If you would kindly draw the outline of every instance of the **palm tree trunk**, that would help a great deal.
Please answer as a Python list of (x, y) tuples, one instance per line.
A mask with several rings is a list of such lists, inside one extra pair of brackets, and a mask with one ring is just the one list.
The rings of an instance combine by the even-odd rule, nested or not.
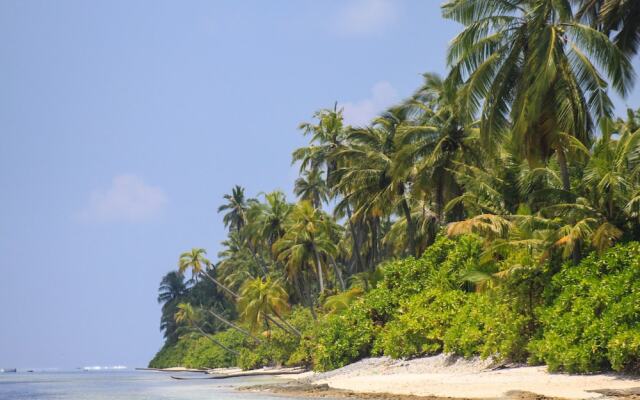
[(262, 341), (247, 331), (234, 324), (218, 314), (211, 310), (205, 310), (217, 319), (222, 322), (226, 325), (247, 336), (250, 337), (259, 343), (262, 343)]
[(563, 190), (568, 192), (571, 188), (570, 187), (570, 178), (568, 169), (568, 165), (567, 161), (566, 156), (563, 150), (556, 150), (558, 164), (559, 166), (562, 184)]
[(315, 258), (317, 271), (319, 282), (320, 290), (320, 294), (324, 293), (324, 282), (323, 273), (319, 256), (318, 252), (314, 248), (313, 250)]
[(215, 339), (209, 334), (204, 331), (200, 326), (196, 325), (195, 324), (196, 329), (204, 336), (209, 340), (220, 347), (229, 352), (237, 356), (240, 354), (236, 351), (226, 346)]
[(271, 312), (273, 312), (280, 321), (284, 324), (294, 333), (299, 337), (303, 336), (302, 335), (300, 332), (276, 311), (272, 308), (271, 307)]
[(401, 202), (401, 206), (403, 210), (407, 224), (407, 232), (409, 244), (409, 251), (412, 256), (417, 257), (416, 251), (415, 234), (415, 228), (414, 226), (410, 208), (408, 204), (407, 199), (403, 197), (403, 199)]
[(435, 205), (436, 211), (436, 215), (439, 223), (444, 223), (444, 184), (441, 179), (439, 179), (436, 188)]
[(340, 285), (341, 291), (344, 291), (346, 288), (342, 275), (333, 256), (329, 256), (334, 270), (334, 274), (336, 275), (336, 281), (337, 279)]
[(373, 270), (377, 264), (378, 250), (378, 242), (377, 227), (375, 218), (370, 218), (371, 240), (371, 251), (372, 255), (371, 270)]
[(267, 314), (265, 314), (265, 318), (266, 320), (271, 322), (278, 327), (287, 333), (297, 335), (297, 333), (286, 328), (275, 319), (269, 315)]
[(365, 270), (361, 255), (359, 235), (358, 236), (352, 221), (352, 214), (351, 209), (348, 202), (346, 207), (348, 219), (349, 226), (351, 233), (354, 246), (354, 251), (356, 255), (355, 259), (357, 264), (356, 272), (364, 271)]
[[(216, 284), (222, 288), (230, 294), (237, 300), (240, 296), (223, 285), (216, 280), (207, 273), (205, 271), (205, 275)], [(280, 327), (284, 330), (287, 331), (287, 329), (282, 328), (280, 325), (269, 316), (267, 314), (266, 318), (270, 320)]]
[(268, 272), (265, 265), (264, 264), (262, 258), (258, 259), (257, 252), (251, 244), (247, 242), (247, 245), (252, 256), (255, 262), (259, 265), (262, 270), (263, 274), (263, 278), (266, 278)]
[(205, 271), (203, 269), (202, 273), (216, 285), (221, 288), (235, 299), (239, 298), (239, 295), (234, 292), (218, 281), (210, 275)]
[(317, 315), (315, 311), (313, 299), (311, 294), (311, 290), (309, 286), (308, 280), (304, 275), (306, 275), (307, 274), (303, 272), (304, 276), (301, 276), (301, 278), (303, 286), (303, 290), (305, 293), (306, 300), (311, 313), (314, 320), (317, 320)]

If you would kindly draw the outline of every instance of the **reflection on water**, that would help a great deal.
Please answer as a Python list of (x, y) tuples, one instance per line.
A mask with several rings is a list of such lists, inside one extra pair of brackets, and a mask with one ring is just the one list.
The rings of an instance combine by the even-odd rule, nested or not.
[[(265, 377), (241, 378), (222, 380), (193, 380), (179, 381), (171, 379), (169, 374), (160, 372), (132, 371), (70, 371), (66, 372), (47, 372), (0, 374), (0, 399), (15, 400), (131, 400), (261, 400), (275, 400), (273, 396), (234, 391), (236, 386), (273, 382), (272, 378)], [(181, 374), (181, 376), (203, 377), (203, 374)]]

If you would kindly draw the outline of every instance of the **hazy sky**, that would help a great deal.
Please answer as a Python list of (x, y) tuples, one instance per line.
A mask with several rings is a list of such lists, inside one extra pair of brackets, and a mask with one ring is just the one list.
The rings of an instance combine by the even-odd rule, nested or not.
[[(0, 367), (68, 367), (121, 364), (143, 367), (163, 343), (159, 328), (160, 309), (155, 299), (161, 275), (175, 268), (179, 253), (194, 246), (207, 248), (214, 259), (225, 232), (216, 208), (235, 183), (246, 187), (249, 195), (280, 188), (290, 195), (296, 172), (290, 165), (290, 151), (306, 142), (295, 127), (320, 108), (342, 103), (349, 123), (364, 123), (380, 110), (411, 93), (420, 84), (422, 71), (445, 72), (444, 49), (459, 27), (441, 19), (438, 0), (105, 1), (56, 1), (4, 0), (0, 2), (0, 212)], [(636, 88), (627, 103), (640, 106), (640, 96)]]

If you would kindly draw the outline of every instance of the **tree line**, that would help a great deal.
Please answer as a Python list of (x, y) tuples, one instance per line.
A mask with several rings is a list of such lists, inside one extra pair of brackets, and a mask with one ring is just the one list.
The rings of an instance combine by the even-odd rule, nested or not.
[(612, 0), (449, 0), (442, 5), (442, 17), (461, 23), (462, 31), (451, 41), (446, 57), (449, 70), (446, 76), (426, 72), (423, 83), (409, 98), (383, 112), (366, 126), (346, 125), (339, 105), (317, 111), (310, 122), (300, 123), (299, 130), (310, 140), (307, 146), (293, 150), (292, 162), (301, 169), (293, 187), (297, 199), (290, 202), (280, 190), (249, 197), (243, 187), (234, 187), (218, 210), (229, 233), (214, 263), (204, 249), (194, 248), (180, 255), (178, 269), (163, 277), (158, 300), (163, 306), (161, 326), (170, 347), (189, 334), (203, 337), (230, 353), (238, 352), (216, 339), (215, 333), (230, 329), (253, 344), (271, 340), (275, 331), (301, 341), (305, 335), (289, 316), (292, 309), (304, 309), (315, 321), (344, 310), (378, 285), (385, 263), (422, 256), (441, 236), (479, 236), (483, 252), (460, 279), (472, 291), (498, 286), (517, 270), (557, 272), (562, 264), (578, 265), (590, 253), (601, 254), (618, 243), (640, 240), (640, 110), (628, 110), (624, 118), (617, 117), (610, 96), (612, 91), (624, 97), (633, 89), (635, 74), (631, 61), (640, 46), (640, 2)]

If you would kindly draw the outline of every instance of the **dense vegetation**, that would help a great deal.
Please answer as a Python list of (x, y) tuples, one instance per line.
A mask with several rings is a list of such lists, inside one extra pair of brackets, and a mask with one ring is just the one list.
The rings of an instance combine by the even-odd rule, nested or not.
[(159, 299), (166, 343), (149, 365), (155, 367), (182, 366), (193, 367), (303, 365), (319, 370), (333, 369), (368, 355), (411, 357), (447, 352), (467, 357), (476, 355), (510, 361), (548, 364), (552, 370), (584, 372), (612, 369), (636, 372), (640, 371), (640, 127), (640, 111), (628, 110), (626, 118), (616, 118), (609, 95), (610, 86), (622, 96), (631, 91), (635, 75), (630, 60), (640, 46), (640, 3), (609, 0), (448, 0), (442, 7), (443, 16), (463, 24), (463, 31), (451, 41), (447, 59), (451, 71), (445, 78), (425, 73), (423, 85), (409, 98), (383, 113), (366, 126), (346, 126), (339, 107), (317, 111), (312, 122), (300, 124), (301, 133), (310, 136), (309, 145), (293, 151), (293, 162), (301, 167), (294, 189), (299, 201), (291, 203), (278, 190), (252, 199), (237, 185), (219, 209), (229, 233), (215, 262), (210, 262), (204, 249), (195, 248), (180, 255), (178, 269), (162, 278)]

